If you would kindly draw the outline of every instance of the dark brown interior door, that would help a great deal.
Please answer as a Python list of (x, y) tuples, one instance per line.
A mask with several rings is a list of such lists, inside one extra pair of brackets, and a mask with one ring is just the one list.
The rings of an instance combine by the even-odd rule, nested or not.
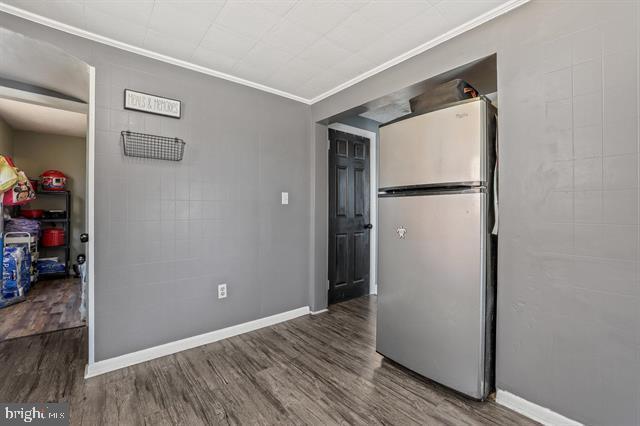
[(329, 128), (330, 149), (329, 155), (329, 304), (352, 298), (369, 294), (370, 234), (370, 210), (369, 139)]

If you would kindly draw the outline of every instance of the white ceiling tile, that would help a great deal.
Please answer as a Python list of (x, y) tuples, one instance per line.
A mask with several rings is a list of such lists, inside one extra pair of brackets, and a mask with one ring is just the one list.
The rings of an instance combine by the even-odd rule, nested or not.
[(156, 5), (171, 5), (178, 8), (183, 12), (187, 14), (203, 16), (211, 20), (215, 19), (215, 18), (226, 2), (225, 0), (155, 0)]
[(343, 78), (342, 76), (331, 71), (324, 71), (324, 72), (311, 79), (304, 85), (302, 89), (305, 96), (312, 98), (333, 88), (344, 82)]
[(274, 73), (269, 80), (269, 83), (276, 85), (287, 85), (287, 87), (294, 87), (302, 84), (311, 79), (317, 73), (323, 70), (311, 65), (299, 58), (295, 58), (290, 61), (285, 63), (276, 69)]
[(338, 25), (354, 12), (354, 6), (349, 7), (349, 2), (323, 1), (311, 1), (308, 0), (299, 2), (285, 15), (287, 19), (322, 35)]
[(237, 32), (250, 37), (260, 37), (273, 27), (281, 18), (277, 15), (260, 8), (254, 7), (245, 2), (240, 2), (228, 1), (223, 8), (216, 19), (216, 23)]
[(137, 24), (127, 20), (115, 17), (95, 8), (85, 8), (85, 19), (86, 23), (85, 27), (88, 31), (139, 47), (143, 46), (147, 30), (146, 26)]
[(146, 25), (153, 9), (154, 5), (153, 0), (135, 0), (131, 1), (117, 0), (84, 0), (86, 10), (97, 10), (107, 15), (115, 17), (141, 25)]
[(178, 59), (187, 60), (189, 59), (197, 47), (197, 43), (190, 43), (156, 30), (150, 29), (147, 32), (144, 45), (145, 48), (156, 52), (161, 52), (164, 54), (169, 55)]
[(262, 40), (283, 50), (293, 55), (297, 55), (310, 45), (319, 40), (322, 36), (319, 34), (309, 30), (302, 26), (287, 19), (283, 19), (274, 27), (263, 36)]
[(257, 43), (258, 39), (245, 36), (234, 32), (227, 28), (214, 24), (208, 30), (201, 42), (201, 46), (211, 51), (221, 53), (226, 56), (238, 59), (247, 54), (253, 47)]
[(388, 33), (384, 37), (365, 47), (358, 53), (371, 60), (378, 65), (382, 64), (447, 32), (452, 26), (442, 16), (436, 8), (432, 8), (427, 11), (417, 16), (402, 26)]
[(403, 25), (409, 20), (422, 13), (432, 7), (426, 0), (398, 0), (394, 1), (372, 1), (357, 11), (358, 16), (367, 21), (372, 25), (379, 25), (385, 30), (391, 30)]
[(212, 51), (200, 46), (194, 52), (192, 56), (192, 61), (203, 66), (208, 67), (214, 70), (226, 73), (230, 73), (237, 62), (237, 59), (225, 55), (218, 52)]
[(327, 69), (335, 65), (340, 60), (349, 56), (352, 53), (341, 47), (337, 44), (325, 38), (322, 38), (300, 54), (299, 57), (307, 62), (320, 68)]
[(398, 38), (402, 37), (406, 42), (415, 47), (425, 43), (445, 33), (450, 29), (450, 25), (447, 21), (435, 7), (426, 12), (417, 16), (406, 24), (392, 32), (389, 36)]
[(329, 70), (341, 75), (345, 77), (345, 81), (349, 80), (376, 66), (371, 60), (356, 54), (352, 54), (347, 57), (340, 60), (333, 66)]
[[(353, 12), (354, 12), (360, 9), (372, 1), (372, 0), (371, 0), (350, 0), (342, 2)], [(397, 1), (395, 0), (373, 0), (374, 1)]]
[(347, 18), (342, 24), (336, 27), (326, 34), (325, 37), (335, 43), (353, 52), (357, 52), (369, 45), (373, 44), (376, 39), (385, 36), (385, 32), (381, 32), (379, 25), (373, 25), (357, 13)]
[(380, 39), (359, 51), (359, 54), (375, 62), (379, 65), (397, 56), (401, 53), (398, 46), (393, 38), (389, 36)]
[(293, 57), (293, 55), (278, 49), (264, 42), (259, 42), (243, 57), (240, 63), (265, 69), (273, 71), (284, 63), (289, 62)]
[(261, 8), (266, 10), (276, 15), (283, 16), (296, 4), (297, 0), (246, 0), (251, 6)]
[(264, 42), (260, 42), (243, 58), (237, 62), (233, 69), (233, 75), (239, 75), (243, 78), (263, 84), (266, 84), (270, 77), (276, 74), (276, 72), (282, 64), (290, 61), (294, 56), (268, 45)]
[(241, 78), (261, 84), (265, 84), (274, 73), (273, 69), (260, 68), (255, 66), (255, 65), (240, 61), (241, 62), (236, 63), (231, 72), (232, 74)]
[(200, 42), (211, 25), (219, 11), (211, 11), (210, 15), (193, 13), (187, 9), (183, 9), (180, 5), (173, 2), (162, 2), (155, 5), (148, 25), (149, 29), (164, 33), (184, 41)]

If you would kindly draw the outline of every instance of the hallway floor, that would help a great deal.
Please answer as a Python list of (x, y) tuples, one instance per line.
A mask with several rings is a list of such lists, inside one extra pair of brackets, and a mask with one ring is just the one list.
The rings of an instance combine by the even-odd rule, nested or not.
[(307, 316), (86, 380), (83, 379), (87, 343), (86, 328), (80, 328), (7, 341), (0, 344), (0, 363), (3, 367), (3, 379), (0, 383), (0, 402), (70, 401), (71, 424), (346, 424), (383, 424), (472, 425), (487, 424), (510, 425), (533, 425), (532, 421), (492, 402), (481, 403), (470, 400), (416, 375), (394, 363), (384, 360), (374, 349), (376, 299), (369, 296), (330, 306), (330, 311), (316, 316)]
[(53, 280), (39, 280), (28, 293), (25, 301), (14, 304), (0, 310), (0, 342), (11, 339), (55, 331), (84, 326), (85, 324), (80, 317), (79, 309), (81, 297), (81, 286), (79, 278), (66, 278)]

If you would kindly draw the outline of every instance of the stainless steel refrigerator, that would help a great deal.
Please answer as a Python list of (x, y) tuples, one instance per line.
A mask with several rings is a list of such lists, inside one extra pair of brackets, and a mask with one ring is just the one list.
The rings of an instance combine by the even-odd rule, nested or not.
[(496, 109), (483, 97), (452, 104), (438, 110), (387, 124), (380, 128), (379, 247), (377, 333), (376, 350), (386, 357), (428, 378), (476, 399), (485, 399), (494, 387), (495, 317), (495, 269), (496, 239), (490, 234), (494, 223), (493, 182), (496, 152), (495, 147)]

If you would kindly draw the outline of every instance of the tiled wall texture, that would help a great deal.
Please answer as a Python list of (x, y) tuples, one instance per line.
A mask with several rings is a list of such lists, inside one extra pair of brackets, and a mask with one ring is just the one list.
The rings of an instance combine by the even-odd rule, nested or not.
[[(498, 299), (497, 384), (500, 388), (586, 424), (640, 425), (640, 373), (639, 192), (638, 148), (639, 98), (639, 25), (640, 1), (575, 1), (535, 1), (312, 106), (313, 119), (317, 121), (473, 60), (497, 52), (498, 100), (500, 119), (500, 230)], [(323, 200), (323, 188), (318, 188), (316, 199)]]
[[(168, 75), (144, 68), (104, 61), (102, 56), (95, 59), (98, 68), (96, 142), (96, 302), (96, 332), (104, 335), (97, 340), (96, 351), (104, 358), (214, 330), (308, 305), (307, 281), (309, 225), (307, 120), (306, 107), (295, 102), (203, 76), (174, 69)], [(184, 138), (186, 145), (183, 161), (176, 163), (123, 157), (120, 135), (122, 129)], [(182, 100), (184, 113), (180, 120), (127, 111), (122, 108), (123, 92), (125, 87)], [(229, 296), (221, 302), (217, 298), (218, 283), (227, 283)], [(280, 200), (281, 191), (290, 192), (290, 204), (282, 207)], [(120, 337), (121, 330), (127, 330), (127, 335)]]
[[(501, 101), (508, 117), (515, 113), (522, 120), (517, 127), (505, 122), (504, 161), (505, 208), (500, 273), (500, 314), (499, 385), (586, 424), (640, 424), (640, 286), (638, 280), (639, 241), (638, 172), (639, 75), (638, 70), (638, 2), (588, 3), (576, 4), (567, 3), (546, 9), (540, 20), (539, 35), (505, 48), (505, 56), (528, 56), (519, 72), (511, 64), (498, 89), (509, 91)], [(517, 86), (537, 88), (531, 97), (514, 91)]]
[[(98, 361), (308, 305), (309, 221), (309, 165), (308, 106), (273, 95), (97, 44), (0, 13), (0, 26), (55, 45), (96, 67), (96, 135), (95, 292), (95, 356)], [(179, 163), (124, 157), (119, 132), (128, 130), (182, 138), (187, 142), (183, 161)], [(183, 116), (180, 120), (123, 110), (123, 92), (126, 88), (182, 100)], [(217, 300), (217, 284), (228, 284), (228, 298)], [(282, 190), (290, 193), (289, 205), (279, 205)]]

